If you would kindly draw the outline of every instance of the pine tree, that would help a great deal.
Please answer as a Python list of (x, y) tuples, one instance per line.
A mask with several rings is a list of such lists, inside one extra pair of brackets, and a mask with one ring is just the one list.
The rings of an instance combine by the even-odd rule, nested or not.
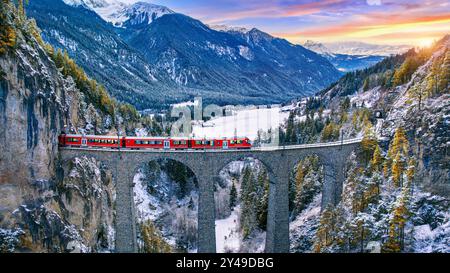
[(363, 87), (363, 91), (368, 91), (369, 89), (369, 85), (370, 87), (369, 82), (369, 77), (368, 77), (364, 80)]
[(153, 223), (153, 222), (149, 220), (146, 222), (141, 224), (140, 227), (141, 234), (143, 243), (143, 247), (142, 251), (146, 253), (168, 253), (172, 252), (172, 248), (164, 239)]
[(237, 192), (236, 187), (234, 182), (233, 180), (232, 185), (230, 192), (230, 199), (229, 203), (230, 205), (230, 209), (233, 210), (233, 209), (236, 205), (237, 199)]
[(297, 142), (296, 132), (295, 128), (294, 119), (294, 112), (290, 112), (287, 122), (286, 132), (285, 141), (288, 144), (292, 144)]
[(242, 209), (240, 217), (240, 228), (242, 233), (245, 240), (253, 231), (256, 226), (257, 222), (256, 215), (256, 210), (255, 205), (257, 202), (256, 194), (254, 188), (255, 184), (254, 177), (249, 167), (246, 167), (244, 170), (243, 176), (241, 184), (241, 201)]
[(376, 148), (378, 141), (377, 143), (377, 138), (374, 130), (372, 125), (370, 121), (366, 120), (365, 124), (363, 140), (362, 138), (361, 145), (364, 155), (365, 160), (366, 164), (368, 162), (370, 157), (373, 153)]
[(327, 206), (322, 212), (320, 219), (319, 226), (316, 233), (316, 236), (313, 248), (315, 253), (323, 252), (327, 252), (328, 248), (333, 242), (334, 238), (333, 238), (335, 226), (335, 217), (334, 208), (331, 206)]
[(267, 222), (268, 207), (269, 199), (269, 185), (268, 181), (266, 182), (265, 182), (263, 188), (264, 186), (263, 194), (260, 199), (259, 203), (258, 218), (259, 228), (263, 229), (261, 230), (266, 230)]
[(408, 156), (409, 148), (409, 143), (406, 137), (406, 133), (402, 127), (398, 127), (396, 131), (394, 137), (391, 142), (388, 150), (387, 159), (383, 168), (384, 174), (387, 178), (391, 172), (392, 174), (392, 179), (394, 186), (399, 187), (402, 185), (402, 178), (407, 160)]
[(402, 153), (403, 155), (407, 155), (408, 153), (409, 147), (409, 143), (406, 137), (406, 135), (405, 131), (402, 127), (398, 127), (395, 132), (394, 137), (391, 143), (389, 148), (388, 155), (392, 157), (398, 153)]
[(402, 161), (401, 155), (402, 154), (398, 153), (397, 154), (393, 161), (392, 168), (392, 177), (394, 184), (395, 187), (400, 187), (402, 184), (402, 177), (404, 170), (403, 159)]
[(419, 66), (420, 64), (417, 59), (413, 56), (410, 56), (406, 58), (406, 59), (400, 67), (395, 71), (394, 76), (393, 85), (396, 86), (406, 83), (408, 81)]
[(383, 252), (400, 252), (404, 247), (404, 230), (406, 223), (409, 218), (410, 214), (410, 203), (411, 187), (410, 183), (405, 183), (403, 187), (400, 195), (397, 199), (394, 206), (393, 210), (391, 213), (391, 218), (389, 224), (388, 238), (383, 247)]
[(372, 171), (380, 171), (383, 161), (383, 157), (382, 157), (380, 148), (378, 144), (375, 146), (375, 150), (374, 150), (371, 162), (371, 165)]
[(412, 183), (414, 178), (415, 172), (415, 166), (416, 162), (415, 162), (414, 158), (410, 158), (409, 162), (408, 163), (408, 167), (406, 173), (408, 183)]
[(336, 140), (339, 138), (340, 130), (340, 126), (334, 123), (335, 122), (329, 122), (324, 128), (322, 132), (322, 140), (325, 141), (331, 141)]

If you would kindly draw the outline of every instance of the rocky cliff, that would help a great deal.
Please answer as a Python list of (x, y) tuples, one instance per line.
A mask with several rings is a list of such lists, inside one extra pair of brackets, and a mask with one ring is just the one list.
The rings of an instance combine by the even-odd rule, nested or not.
[(0, 252), (29, 252), (107, 251), (113, 248), (113, 219), (114, 189), (110, 173), (102, 168), (101, 164), (90, 158), (78, 158), (63, 167), (58, 160), (57, 136), (66, 125), (76, 131), (82, 129), (92, 130), (93, 121), (101, 123), (96, 130), (109, 130), (104, 127), (109, 117), (95, 108), (77, 88), (71, 77), (64, 77), (44, 47), (33, 21), (28, 20), (10, 2), (1, 7), (2, 28), (6, 25), (14, 37), (14, 45), (6, 48), (0, 58)]

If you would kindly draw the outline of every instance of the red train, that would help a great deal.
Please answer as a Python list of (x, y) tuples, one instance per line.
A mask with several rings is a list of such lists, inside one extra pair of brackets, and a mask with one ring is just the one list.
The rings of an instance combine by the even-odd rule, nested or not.
[(218, 139), (183, 138), (155, 137), (129, 137), (86, 135), (62, 134), (58, 138), (59, 146), (66, 147), (99, 147), (139, 149), (250, 149), (252, 145), (249, 139), (245, 137), (228, 138)]

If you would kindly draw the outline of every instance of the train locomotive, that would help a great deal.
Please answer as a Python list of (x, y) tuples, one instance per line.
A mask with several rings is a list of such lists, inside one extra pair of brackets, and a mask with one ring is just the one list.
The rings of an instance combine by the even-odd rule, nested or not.
[(62, 133), (58, 138), (59, 146), (62, 147), (109, 148), (146, 149), (161, 149), (168, 150), (173, 149), (177, 150), (190, 149), (250, 149), (252, 146), (251, 141), (246, 137), (240, 137), (216, 139), (194, 138), (168, 137), (139, 137), (117, 136), (80, 135), (72, 134), (66, 134)]

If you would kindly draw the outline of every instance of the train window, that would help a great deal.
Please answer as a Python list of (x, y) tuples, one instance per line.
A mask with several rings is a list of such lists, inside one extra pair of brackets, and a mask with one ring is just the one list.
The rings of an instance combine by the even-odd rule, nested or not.
[(140, 140), (136, 140), (135, 143), (136, 144), (141, 144), (141, 141)]

